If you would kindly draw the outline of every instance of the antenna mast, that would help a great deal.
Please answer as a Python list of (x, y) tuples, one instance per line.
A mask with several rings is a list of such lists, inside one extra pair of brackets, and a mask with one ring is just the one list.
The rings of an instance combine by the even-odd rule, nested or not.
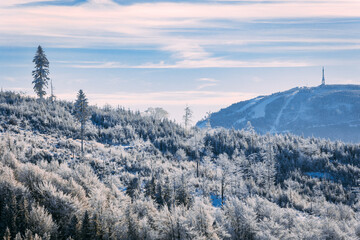
[(322, 85), (325, 85), (325, 78), (324, 71), (324, 67), (322, 67)]

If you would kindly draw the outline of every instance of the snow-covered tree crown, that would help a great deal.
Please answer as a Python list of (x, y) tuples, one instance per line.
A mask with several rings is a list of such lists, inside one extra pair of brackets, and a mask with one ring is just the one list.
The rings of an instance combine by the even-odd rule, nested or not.
[(42, 99), (45, 94), (46, 96), (46, 91), (43, 89), (48, 86), (48, 82), (50, 79), (48, 75), (49, 75), (49, 62), (41, 46), (39, 45), (35, 56), (34, 57), (33, 61), (35, 64), (35, 70), (32, 71), (32, 75), (34, 79), (32, 83), (34, 84), (34, 90), (37, 95)]

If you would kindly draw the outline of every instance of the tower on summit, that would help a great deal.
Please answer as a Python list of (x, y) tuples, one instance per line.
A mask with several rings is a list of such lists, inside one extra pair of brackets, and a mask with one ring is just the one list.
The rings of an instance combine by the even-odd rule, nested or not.
[(320, 85), (325, 85), (325, 78), (324, 71), (324, 67), (322, 67), (322, 84)]

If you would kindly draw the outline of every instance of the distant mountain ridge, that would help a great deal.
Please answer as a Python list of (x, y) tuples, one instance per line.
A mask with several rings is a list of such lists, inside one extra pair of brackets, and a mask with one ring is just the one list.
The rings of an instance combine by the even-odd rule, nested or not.
[[(347, 142), (360, 142), (360, 85), (321, 85), (317, 87), (299, 87), (265, 96), (261, 96), (245, 101), (239, 102), (210, 115), (210, 123), (212, 127), (219, 127), (241, 129), (245, 127), (248, 121), (250, 121), (255, 130), (261, 134), (270, 133), (291, 133), (299, 135), (327, 138), (334, 140), (341, 140)], [(197, 122), (197, 126), (202, 127), (206, 125), (207, 119)]]

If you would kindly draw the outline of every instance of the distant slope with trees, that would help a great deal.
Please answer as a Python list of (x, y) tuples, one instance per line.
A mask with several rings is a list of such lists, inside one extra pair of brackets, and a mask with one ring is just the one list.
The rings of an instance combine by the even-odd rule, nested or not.
[(290, 133), (307, 137), (313, 136), (317, 137), (356, 143), (360, 143), (360, 85), (321, 85), (317, 87), (308, 87), (296, 88), (266, 96), (260, 96), (249, 100), (236, 103), (217, 112), (211, 114), (201, 121), (196, 124), (204, 129), (209, 122), (213, 128), (219, 127), (241, 129), (245, 127), (250, 121), (256, 132), (262, 134), (271, 133), (273, 134)]

